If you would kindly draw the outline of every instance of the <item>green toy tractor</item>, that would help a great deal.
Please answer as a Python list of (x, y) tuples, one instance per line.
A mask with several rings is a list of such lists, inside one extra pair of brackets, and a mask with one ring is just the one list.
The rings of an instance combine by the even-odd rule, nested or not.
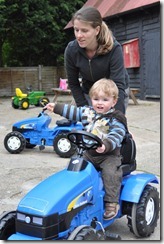
[(22, 92), (20, 88), (16, 88), (15, 91), (16, 95), (13, 97), (12, 98), (12, 106), (15, 110), (16, 109), (20, 108), (24, 110), (29, 108), (30, 105), (40, 106), (43, 107), (48, 103), (49, 103), (49, 99), (46, 97), (44, 96), (46, 95), (44, 91), (31, 91), (27, 93), (26, 94)]

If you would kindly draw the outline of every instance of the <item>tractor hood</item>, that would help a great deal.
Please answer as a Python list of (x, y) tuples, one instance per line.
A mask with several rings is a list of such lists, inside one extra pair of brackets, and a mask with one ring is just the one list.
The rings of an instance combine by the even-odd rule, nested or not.
[(40, 127), (45, 127), (49, 125), (51, 121), (51, 117), (47, 114), (45, 113), (41, 113), (37, 116), (39, 117), (34, 117), (22, 120), (17, 122), (13, 124), (13, 130), (15, 130), (19, 128), (20, 129), (25, 130), (29, 130), (34, 129), (32, 130), (40, 129)]
[(65, 169), (54, 174), (43, 181), (29, 192), (20, 202), (17, 209), (18, 212), (24, 213), (37, 216), (47, 216), (56, 213), (60, 214), (68, 212), (72, 210), (90, 202), (94, 202), (94, 196), (96, 196), (96, 192), (99, 187), (99, 181), (98, 179), (99, 175), (91, 163), (87, 163), (87, 165), (85, 169), (78, 171), (72, 171)]

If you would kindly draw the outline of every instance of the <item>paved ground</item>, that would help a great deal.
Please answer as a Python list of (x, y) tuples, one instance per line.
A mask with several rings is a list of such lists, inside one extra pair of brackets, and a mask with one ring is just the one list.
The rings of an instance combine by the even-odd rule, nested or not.
[[(2, 212), (8, 210), (15, 210), (19, 201), (25, 194), (27, 192), (39, 182), (55, 172), (63, 168), (68, 163), (69, 159), (62, 159), (58, 156), (55, 153), (51, 147), (47, 147), (44, 151), (40, 151), (38, 147), (31, 150), (26, 149), (21, 154), (15, 155), (9, 154), (4, 147), (3, 140), (7, 133), (11, 131), (12, 124), (22, 119), (37, 116), (41, 110), (41, 108), (31, 106), (29, 109), (24, 111), (20, 109), (16, 110), (11, 107), (11, 99), (6, 99), (0, 98), (0, 163), (1, 167), (0, 176), (0, 211)], [(127, 112), (127, 117), (130, 131), (131, 131), (135, 139), (137, 147), (137, 170), (156, 174), (160, 181), (160, 105), (159, 101), (143, 101), (139, 100), (139, 105), (135, 106), (131, 100), (130, 100)], [(126, 217), (123, 218), (118, 220), (110, 227), (110, 231), (120, 234), (123, 240), (138, 240), (130, 232), (127, 223)], [(148, 238), (143, 240), (160, 240), (160, 219), (158, 225), (153, 234)], [(54, 126), (56, 120), (61, 118), (57, 115), (52, 114), (52, 121), (51, 126)], [(58, 100), (69, 102), (70, 98), (67, 96), (63, 96)], [(157, 185), (158, 190), (160, 191), (160, 185)]]

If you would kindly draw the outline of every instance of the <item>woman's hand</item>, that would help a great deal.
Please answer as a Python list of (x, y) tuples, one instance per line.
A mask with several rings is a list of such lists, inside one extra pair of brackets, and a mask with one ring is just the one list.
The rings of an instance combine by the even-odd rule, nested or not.
[(103, 153), (105, 150), (105, 145), (103, 144), (102, 146), (97, 148), (96, 151), (98, 153)]
[(46, 109), (52, 112), (54, 111), (55, 103), (49, 103), (43, 108)]

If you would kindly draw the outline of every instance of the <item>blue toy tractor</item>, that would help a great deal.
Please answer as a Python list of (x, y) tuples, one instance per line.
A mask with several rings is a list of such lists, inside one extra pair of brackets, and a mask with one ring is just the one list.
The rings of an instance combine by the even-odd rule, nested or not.
[(46, 113), (44, 108), (40, 114), (36, 117), (31, 118), (22, 120), (13, 124), (12, 131), (7, 134), (4, 139), (4, 145), (7, 151), (13, 154), (17, 154), (22, 152), (26, 148), (31, 149), (38, 145), (40, 150), (45, 149), (45, 146), (52, 146), (57, 154), (61, 157), (65, 158), (70, 157), (75, 153), (77, 148), (74, 144), (69, 141), (67, 137), (67, 133), (74, 129), (82, 129), (82, 124), (78, 123), (72, 122), (66, 119), (63, 119), (56, 121), (56, 125), (54, 127), (50, 127), (51, 120), (52, 120), (50, 116)]
[(68, 166), (64, 169), (51, 175), (36, 186), (28, 193), (23, 198), (18, 205), (16, 211), (4, 212), (0, 218), (0, 239), (5, 240), (90, 240), (94, 241), (99, 240), (109, 240), (114, 239), (119, 240), (122, 238), (117, 234), (113, 234), (106, 230), (114, 221), (126, 215), (128, 220), (128, 225), (131, 232), (138, 237), (145, 237), (149, 236), (153, 233), (156, 226), (159, 215), (159, 194), (156, 187), (151, 183), (158, 183), (156, 176), (152, 174), (142, 173), (135, 173), (136, 165), (136, 161), (127, 162), (123, 162), (122, 166), (123, 172), (123, 178), (120, 196), (120, 209), (117, 216), (113, 219), (109, 220), (103, 220), (104, 206), (103, 198), (104, 196), (104, 189), (100, 171), (96, 170), (92, 163), (83, 159), (83, 150), (95, 149), (103, 144), (97, 136), (82, 130), (68, 132), (68, 139), (78, 147), (78, 154), (70, 159)]

